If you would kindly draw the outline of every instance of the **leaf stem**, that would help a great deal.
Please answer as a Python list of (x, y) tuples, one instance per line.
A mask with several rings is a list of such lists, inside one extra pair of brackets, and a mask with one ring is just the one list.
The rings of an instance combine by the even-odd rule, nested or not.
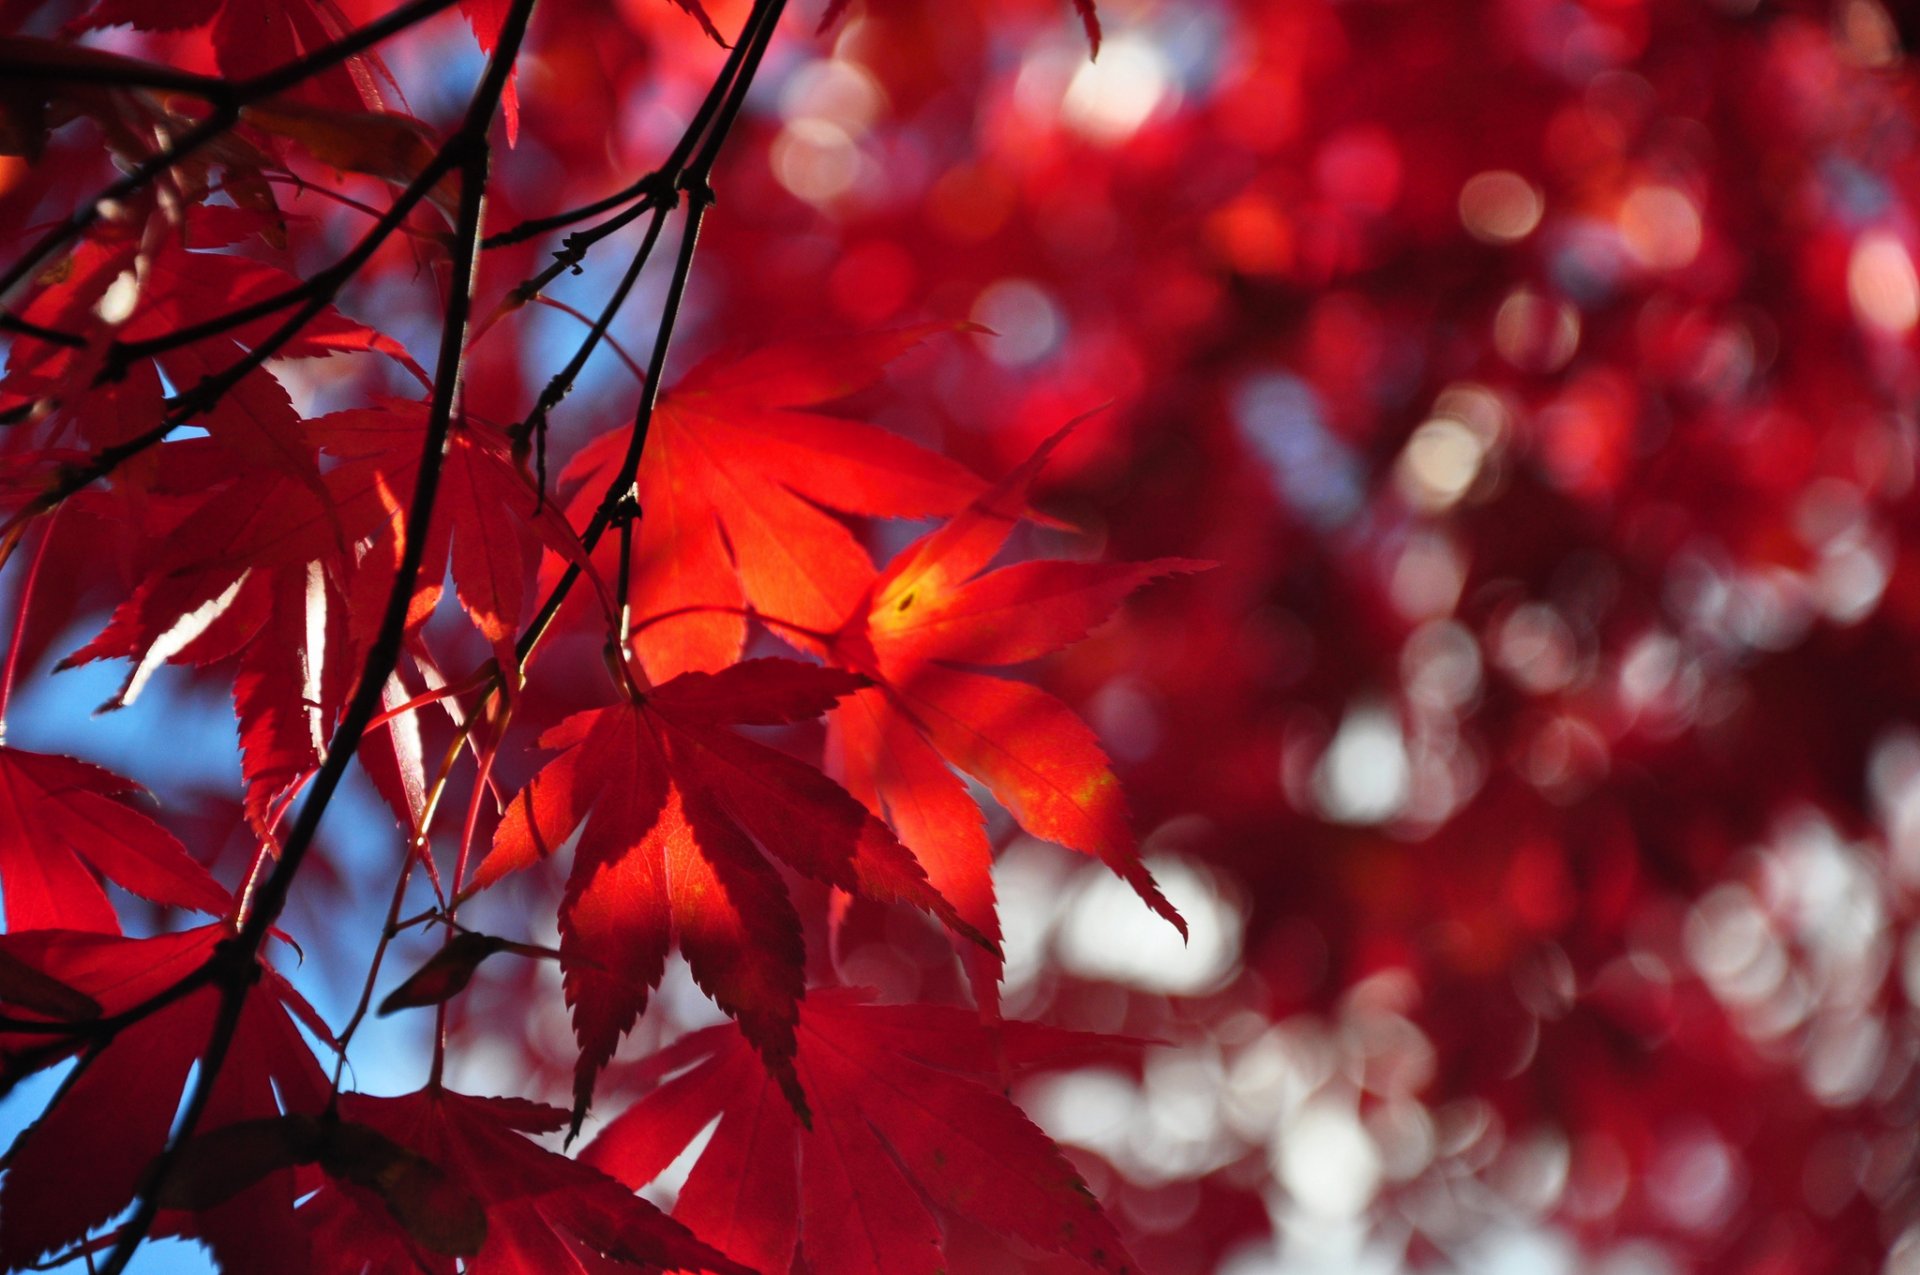
[(34, 589), (58, 522), (57, 512), (44, 529), (21, 585), (13, 628), (4, 666), (0, 671), (0, 744), (4, 743), (7, 712), (16, 680), (23, 647), (29, 608)]
[[(608, 347), (633, 375), (637, 383), (644, 380), (645, 372), (643, 367), (624, 347), (619, 341), (609, 335), (605, 339)], [(534, 303), (556, 310), (576, 319), (584, 325), (591, 325), (594, 321), (577, 308), (561, 300), (543, 295), (531, 299)]]
[(390, 899), (385, 923), (380, 932), (358, 1000), (350, 1018), (335, 1040), (337, 1056), (331, 1080), (332, 1093), (329, 1107), (337, 1102), (351, 1040), (368, 1013), (372, 996), (385, 954), (397, 932), (396, 925), (416, 856), (416, 845), (408, 844)]

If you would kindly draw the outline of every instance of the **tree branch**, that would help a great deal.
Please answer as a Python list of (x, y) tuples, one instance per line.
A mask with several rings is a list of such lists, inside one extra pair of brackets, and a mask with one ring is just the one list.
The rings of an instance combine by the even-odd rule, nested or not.
[(139, 1200), (103, 1270), (105, 1275), (122, 1273), (150, 1229), (159, 1207), (158, 1190), (204, 1115), (238, 1026), (251, 986), (259, 977), (259, 952), (284, 907), (289, 892), (368, 722), (379, 708), (382, 689), (398, 659), (404, 637), (408, 607), (422, 561), (447, 444), (458, 407), (489, 160), (487, 133), (520, 47), (535, 0), (514, 0), (493, 54), (450, 149), (457, 153), (461, 179), (452, 273), (421, 460), (406, 525), (405, 542), (379, 630), (369, 648), (355, 690), (330, 739), (326, 755), (272, 873), (249, 901), (232, 942), (244, 961), (245, 976), (221, 980), (221, 1009), (173, 1138), (145, 1175)]
[[(242, 107), (292, 87), (453, 5), (456, 0), (414, 0), (391, 13), (277, 69), (232, 84), (230, 93), (216, 103), (213, 113), (109, 186), (66, 219), (53, 225), (15, 264), (0, 275), (0, 303), (52, 253), (95, 224), (105, 212), (236, 124)], [(0, 65), (0, 79), (9, 73)]]
[[(709, 177), (728, 131), (741, 106), (784, 7), (786, 0), (757, 0), (742, 38), (735, 46), (741, 56), (737, 75), (717, 112), (718, 124), (710, 131), (696, 158), (677, 183), (688, 195), (687, 219), (641, 396), (624, 458), (580, 540), (589, 554), (612, 524), (617, 502), (634, 485), (650, 427), (668, 349), (688, 279), (702, 221), (713, 200)], [(516, 653), (523, 668), (583, 571), (575, 562), (568, 567), (517, 644)]]
[(298, 300), (300, 304), (291, 316), (227, 367), (202, 379), (190, 389), (167, 400), (161, 423), (126, 441), (98, 451), (85, 463), (68, 468), (57, 482), (9, 521), (18, 522), (45, 512), (165, 439), (196, 415), (209, 410), (250, 373), (271, 359), (327, 306), (420, 201), (460, 162), (457, 133), (403, 190), (393, 204), (346, 255), (302, 284), (227, 314), (159, 337), (109, 347), (107, 364), (96, 381), (108, 380), (136, 356), (177, 348), (275, 312)]

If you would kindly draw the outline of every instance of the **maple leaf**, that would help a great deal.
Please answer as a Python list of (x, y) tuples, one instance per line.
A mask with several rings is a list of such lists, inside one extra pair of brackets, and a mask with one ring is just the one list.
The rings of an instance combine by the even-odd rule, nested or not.
[[(0, 148), (36, 161), (44, 156), (54, 131), (75, 117), (87, 117), (100, 128), (106, 148), (124, 161), (136, 164), (152, 154), (156, 139), (180, 133), (193, 125), (171, 96), (113, 85), (114, 77), (124, 75), (130, 84), (169, 74), (171, 68), (99, 49), (22, 36), (0, 36), (0, 58), (36, 65), (45, 77), (13, 78), (0, 90)], [(170, 219), (185, 205), (196, 207), (212, 186), (211, 167), (224, 167), (223, 189), (236, 205), (211, 214), (217, 218), (249, 210), (266, 216), (259, 230), (277, 247), (285, 247), (284, 225), (270, 186), (261, 173), (267, 159), (244, 140), (232, 136), (215, 139), (156, 179), (154, 209)], [(71, 80), (58, 74), (63, 70), (73, 72)]]
[[(103, 447), (121, 443), (158, 423), (163, 411), (156, 371), (184, 391), (225, 370), (287, 322), (285, 309), (195, 340), (134, 358), (142, 342), (167, 338), (188, 319), (227, 314), (298, 287), (299, 280), (284, 271), (225, 250), (239, 238), (267, 227), (265, 218), (241, 210), (193, 207), (154, 246), (132, 226), (115, 226), (83, 243), (25, 306), (23, 316), (41, 327), (85, 336), (79, 347), (24, 337), (8, 350), (6, 394), (64, 405), (90, 442)], [(255, 367), (191, 424), (201, 425), (242, 463), (272, 468), (320, 491), (316, 461), (286, 390), (271, 371)], [(326, 305), (281, 344), (277, 353), (286, 358), (311, 358), (356, 351), (380, 352), (423, 380), (425, 374), (398, 343)]]
[(815, 1105), (812, 1129), (804, 1129), (752, 1057), (745, 1040), (730, 1024), (707, 1029), (675, 1043), (650, 1063), (662, 1071), (683, 1069), (606, 1126), (581, 1157), (635, 1189), (656, 1178), (717, 1115), (719, 1121), (678, 1197), (674, 1215), (729, 1255), (772, 1275), (803, 1269), (844, 1275), (929, 1275), (947, 1269), (936, 1208), (1040, 1249), (1116, 1275), (1136, 1269), (1117, 1231), (1064, 1155), (1003, 1093), (1006, 1073), (1108, 1058), (1134, 1044), (1014, 1022), (988, 1029), (966, 1010), (923, 1005), (880, 1006), (863, 1003), (858, 992), (816, 991), (801, 1010), (795, 1066)]
[[(714, 356), (696, 367), (658, 402), (638, 476), (640, 518), (634, 546), (632, 604), (638, 630), (633, 644), (649, 677), (658, 682), (685, 671), (722, 669), (739, 658), (747, 632), (746, 606), (803, 626), (828, 628), (841, 622), (872, 576), (871, 561), (849, 529), (824, 509), (869, 516), (911, 517), (955, 512), (974, 498), (985, 485), (959, 464), (872, 426), (804, 410), (850, 394), (876, 380), (885, 364), (947, 325), (927, 325), (837, 342), (794, 342), (771, 346), (737, 358)], [(568, 509), (574, 524), (583, 526), (620, 466), (628, 438), (617, 430), (585, 446), (562, 475), (581, 484)]]
[(103, 1012), (98, 1001), (4, 950), (0, 950), (0, 1002), (19, 1006), (49, 1019), (77, 1023), (96, 1018)]
[(1081, 20), (1090, 48), (1090, 57), (1097, 59), (1101, 44), (1102, 34), (1094, 0), (1073, 0), (1074, 7)]
[[(248, 106), (241, 112), (244, 123), (269, 137), (295, 142), (302, 150), (338, 173), (359, 173), (375, 177), (402, 188), (414, 180), (435, 158), (439, 142), (433, 129), (413, 116), (393, 110), (347, 110), (276, 100)], [(450, 173), (436, 181), (425, 197), (451, 221), (457, 216), (458, 178)]]
[[(120, 691), (103, 707), (111, 709), (131, 702), (164, 663), (208, 665), (239, 655), (233, 694), (240, 723), (246, 813), (264, 836), (274, 801), (318, 765), (335, 716), (350, 690), (369, 634), (353, 632), (353, 580), (366, 572), (350, 555), (396, 514), (376, 472), (342, 465), (325, 475), (319, 493), (281, 474), (239, 477), (209, 488), (204, 473), (220, 462), (207, 454), (212, 440), (195, 438), (157, 448), (154, 477), (138, 503), (113, 510), (139, 531), (138, 584), (96, 636), (61, 662), (62, 669), (105, 657), (132, 661)], [(403, 823), (415, 815), (422, 763), (410, 722), (397, 722), (364, 738), (359, 748), (377, 784)], [(390, 704), (407, 698), (396, 682), (382, 691)]]
[(662, 977), (671, 938), (676, 936), (695, 980), (746, 1031), (798, 1111), (806, 1102), (792, 1071), (793, 1025), (804, 987), (802, 926), (769, 855), (802, 874), (863, 897), (914, 904), (970, 936), (975, 933), (931, 887), (920, 867), (884, 825), (818, 770), (726, 729), (729, 724), (773, 724), (811, 718), (865, 682), (857, 676), (787, 660), (752, 660), (715, 674), (686, 673), (631, 702), (575, 714), (542, 736), (541, 746), (564, 750), (514, 797), (474, 880), (476, 890), (555, 852), (576, 828), (583, 828), (559, 914), (564, 985), (582, 1052), (575, 1076), (575, 1129), (600, 1071)]
[(441, 1003), (456, 995), (468, 985), (481, 962), (500, 952), (511, 952), (528, 957), (549, 958), (559, 954), (548, 949), (475, 932), (463, 930), (451, 938), (440, 950), (390, 993), (380, 1004), (378, 1013), (384, 1016), (402, 1009)]
[[(871, 809), (886, 816), (940, 891), (969, 923), (997, 941), (989, 846), (978, 810), (948, 763), (980, 780), (1029, 834), (1099, 857), (1185, 936), (1186, 926), (1141, 863), (1117, 779), (1094, 734), (1065, 704), (1037, 688), (959, 667), (1021, 663), (1068, 646), (1109, 616), (1126, 595), (1156, 576), (1208, 566), (1179, 558), (1137, 563), (1028, 562), (980, 575), (1020, 519), (1031, 483), (1070, 425), (956, 517), (902, 551), (872, 583), (861, 605), (826, 645), (829, 658), (874, 680), (829, 713), (828, 769)], [(977, 998), (990, 1013), (997, 1005), (998, 957), (983, 949), (964, 953)]]
[(220, 915), (230, 906), (230, 897), (172, 835), (150, 819), (114, 798), (136, 790), (138, 786), (101, 768), (70, 758), (0, 746), (0, 885), (9, 930), (64, 929), (118, 933), (116, 914), (88, 866), (117, 884), (153, 902)]
[[(271, 71), (343, 36), (349, 26), (334, 0), (101, 0), (73, 25), (78, 29), (128, 24), (143, 30), (178, 31), (212, 25), (209, 39), (223, 73), (236, 79)], [(392, 77), (377, 53), (358, 54), (339, 67), (330, 68), (293, 91), (328, 106), (378, 108), (382, 102), (375, 75), (392, 82)]]
[[(585, 554), (560, 511), (539, 498), (500, 431), (480, 421), (462, 417), (452, 430), (442, 463), (440, 488), (409, 616), (410, 625), (422, 624), (437, 603), (450, 557), (454, 587), (462, 607), (504, 663), (509, 660), (525, 604), (525, 579), (542, 544), (565, 561), (584, 562)], [(391, 400), (372, 408), (347, 410), (308, 421), (307, 430), (323, 451), (344, 461), (333, 480), (352, 499), (371, 492), (380, 506), (380, 537), (361, 559), (352, 587), (359, 637), (364, 645), (377, 626), (399, 557), (408, 499), (416, 486), (428, 408), (423, 402)]]
[[(524, 1272), (584, 1272), (620, 1269), (711, 1271), (718, 1275), (752, 1274), (597, 1170), (541, 1147), (530, 1135), (553, 1132), (568, 1121), (562, 1110), (516, 1099), (473, 1097), (433, 1087), (395, 1098), (342, 1094), (332, 1146), (310, 1144), (300, 1149), (327, 1166), (327, 1176), (301, 1213), (326, 1251), (348, 1254), (371, 1269), (454, 1272), (451, 1247), (466, 1256), (461, 1269), (476, 1275)], [(472, 1227), (449, 1228), (443, 1215), (476, 1204), (484, 1209), (483, 1242), (474, 1245)]]
[(672, 0), (675, 5), (696, 19), (706, 33), (714, 42), (722, 47), (729, 47), (727, 42), (714, 24), (700, 0)]
[[(124, 1208), (164, 1145), (189, 1074), (209, 1039), (221, 994), (208, 984), (120, 1029), (105, 1046), (83, 1057), (62, 1094), (15, 1145), (0, 1192), (0, 1265), (13, 1270), (80, 1238)], [(249, 991), (202, 1121), (203, 1130), (274, 1116), (287, 1109), (317, 1112), (325, 1103), (329, 1087), (293, 1021), (296, 1015), (324, 1041), (326, 1028), (291, 988), (263, 963), (260, 981)], [(90, 996), (108, 1013), (124, 1012), (206, 962), (229, 931), (221, 924), (143, 940), (49, 930), (0, 939), (8, 955)], [(162, 1229), (187, 1227), (210, 1243), (226, 1269), (292, 1269), (273, 1253), (293, 1235), (294, 1175), (284, 1172), (266, 1175), (250, 1189), (192, 1218), (163, 1218)], [(13, 1032), (0, 1034), (0, 1050), (15, 1075), (14, 1057), (45, 1044), (47, 1037)]]
[(233, 692), (241, 726), (247, 814), (264, 829), (272, 800), (316, 765), (349, 673), (339, 576), (346, 572), (339, 540), (357, 538), (353, 520), (342, 522), (344, 505), (321, 499), (300, 482), (276, 475), (226, 483), (208, 492), (193, 473), (206, 459), (199, 445), (211, 440), (191, 440), (162, 448), (162, 475), (143, 507), (146, 538), (139, 583), (97, 636), (62, 661), (63, 668), (102, 658), (126, 658), (133, 661), (121, 689), (105, 707), (129, 704), (163, 663), (208, 664), (241, 655)]
[(484, 1246), (488, 1218), (482, 1204), (431, 1161), (407, 1150), (368, 1125), (338, 1118), (337, 1108), (316, 1118), (298, 1113), (234, 1123), (196, 1137), (184, 1145), (157, 1193), (161, 1205), (198, 1213), (218, 1206), (272, 1171), (317, 1164), (328, 1177), (361, 1187), (377, 1196), (413, 1242), (433, 1255), (472, 1256)]
[[(41, 1002), (45, 999), (31, 987), (23, 998), (20, 978), (10, 977), (0, 989), (0, 1001), (22, 1017), (37, 1017), (57, 1021), (81, 1021), (123, 1011), (178, 981), (204, 960), (212, 940), (212, 927), (201, 928), (144, 939), (127, 939), (116, 933), (63, 929), (41, 929), (0, 935), (0, 948), (11, 971), (16, 967), (53, 980), (87, 999), (85, 1014), (66, 1013)], [(0, 1030), (0, 1063), (4, 1063), (3, 1089), (39, 1069), (79, 1051), (83, 1040), (50, 1047), (50, 1038), (41, 1032)]]
[[(461, 0), (460, 7), (475, 35), (482, 53), (490, 55), (497, 43), (509, 11), (507, 0)], [(509, 146), (517, 144), (519, 124), (519, 102), (516, 66), (509, 74), (502, 92), (501, 107)]]

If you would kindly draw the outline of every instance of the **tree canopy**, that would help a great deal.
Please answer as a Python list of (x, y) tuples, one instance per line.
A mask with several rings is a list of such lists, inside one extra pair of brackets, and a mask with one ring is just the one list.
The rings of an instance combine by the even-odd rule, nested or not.
[(928, 1273), (1430, 1271), (1920, 1273), (1920, 518), (1916, 518), (1920, 26), (1882, 0), (971, 0), (0, 0), (0, 1120), (0, 1267), (261, 1271)]

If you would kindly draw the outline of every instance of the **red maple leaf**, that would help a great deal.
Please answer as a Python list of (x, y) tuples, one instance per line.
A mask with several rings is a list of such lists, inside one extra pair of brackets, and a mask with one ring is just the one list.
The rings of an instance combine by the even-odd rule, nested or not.
[(227, 1126), (189, 1144), (169, 1182), (168, 1196), (204, 1208), (221, 1203), (266, 1173), (294, 1166), (319, 1166), (302, 1177), (311, 1194), (296, 1215), (313, 1245), (353, 1269), (418, 1271), (432, 1273), (586, 1272), (619, 1269), (710, 1271), (723, 1275), (751, 1275), (652, 1206), (590, 1167), (545, 1149), (530, 1137), (565, 1125), (565, 1111), (517, 1099), (472, 1097), (431, 1086), (397, 1098), (342, 1094), (336, 1107), (318, 1119), (297, 1114)]
[[(143, 350), (137, 343), (167, 338), (186, 321), (226, 315), (299, 286), (294, 275), (229, 251), (247, 237), (278, 228), (278, 218), (239, 209), (195, 206), (179, 216), (179, 223), (143, 236), (137, 220), (83, 242), (24, 307), (23, 316), (38, 326), (84, 338), (77, 346), (26, 336), (12, 343), (0, 394), (60, 404), (93, 446), (112, 447), (159, 424), (163, 411), (159, 375), (188, 393), (204, 379), (222, 373), (285, 324), (290, 310), (277, 311), (184, 344)], [(241, 463), (275, 469), (320, 491), (316, 462), (288, 393), (271, 371), (255, 367), (191, 424), (205, 427)], [(281, 357), (307, 359), (355, 351), (382, 353), (423, 381), (426, 375), (394, 340), (325, 306), (277, 348)], [(112, 341), (127, 343), (117, 364), (108, 364)]]
[[(784, 343), (736, 358), (712, 357), (695, 368), (657, 404), (638, 477), (641, 516), (634, 547), (632, 605), (639, 628), (634, 645), (648, 676), (657, 682), (691, 669), (713, 671), (737, 661), (746, 637), (745, 607), (819, 629), (839, 624), (873, 575), (870, 558), (850, 530), (825, 509), (870, 516), (909, 517), (955, 512), (985, 486), (961, 465), (872, 426), (805, 410), (850, 394), (876, 381), (884, 365), (946, 325), (926, 325), (842, 341)], [(568, 510), (574, 525), (584, 525), (620, 465), (628, 438), (618, 430), (583, 447), (562, 475), (581, 484)]]
[(810, 996), (800, 1016), (796, 1070), (815, 1103), (812, 1128), (803, 1128), (731, 1025), (707, 1029), (676, 1043), (649, 1063), (662, 1072), (686, 1068), (607, 1125), (581, 1158), (636, 1188), (656, 1178), (717, 1115), (720, 1120), (678, 1198), (674, 1215), (729, 1255), (772, 1275), (799, 1269), (843, 1275), (929, 1275), (947, 1268), (936, 1211), (960, 1215), (994, 1232), (1109, 1273), (1135, 1270), (1117, 1231), (1064, 1155), (1003, 1093), (1007, 1073), (1108, 1058), (1132, 1044), (1014, 1022), (986, 1029), (973, 1014), (948, 1007), (868, 1005), (855, 992), (823, 991)]
[[(221, 992), (210, 983), (121, 1028), (105, 1045), (84, 1054), (60, 1099), (26, 1132), (13, 1150), (0, 1196), (0, 1266), (13, 1269), (80, 1239), (128, 1204), (166, 1140), (187, 1079), (209, 1039)], [(324, 1041), (327, 1029), (291, 988), (263, 963), (260, 982), (248, 991), (231, 1046), (223, 1062), (200, 1127), (206, 1130), (279, 1115), (283, 1110), (320, 1111), (328, 1095), (325, 1079), (294, 1023), (295, 1014)], [(45, 931), (0, 937), (5, 953), (91, 997), (109, 1014), (127, 1010), (208, 961), (228, 929), (216, 925), (145, 940)], [(210, 1243), (226, 1269), (289, 1269), (277, 1254), (289, 1242), (296, 1193), (291, 1172), (266, 1174), (248, 1190), (192, 1219), (192, 1231)], [(9, 1074), (56, 1059), (45, 1052), (48, 1036), (8, 1031), (0, 1039)], [(162, 1216), (162, 1229), (179, 1229), (188, 1219)]]
[(90, 868), (134, 893), (158, 903), (216, 914), (225, 913), (231, 897), (168, 831), (115, 798), (137, 789), (137, 785), (98, 767), (70, 758), (0, 746), (0, 892), (4, 893), (6, 924), (10, 930), (61, 929), (118, 933), (116, 914)]
[[(492, 54), (510, 9), (506, 0), (461, 0), (460, 7), (473, 31), (483, 53)], [(519, 103), (516, 69), (510, 72), (502, 93), (501, 106), (509, 146), (517, 143), (519, 124)]]
[[(422, 624), (438, 602), (450, 558), (456, 595), (477, 628), (505, 661), (509, 656), (525, 606), (526, 578), (541, 544), (568, 562), (585, 559), (572, 529), (554, 506), (540, 500), (500, 430), (468, 417), (456, 422), (442, 463), (440, 487), (409, 619)], [(394, 400), (372, 408), (348, 410), (316, 418), (307, 424), (309, 434), (325, 452), (344, 461), (333, 477), (336, 485), (355, 493), (372, 493), (380, 507), (380, 532), (355, 569), (351, 595), (361, 641), (369, 640), (378, 623), (398, 560), (407, 507), (417, 481), (427, 414), (426, 403)]]
[[(204, 477), (213, 440), (196, 439), (159, 447), (154, 480), (140, 500), (119, 510), (140, 532), (139, 583), (97, 636), (62, 662), (63, 668), (101, 658), (128, 658), (133, 666), (109, 709), (130, 702), (163, 663), (209, 664), (240, 655), (233, 696), (240, 721), (248, 817), (264, 831), (275, 799), (318, 765), (332, 721), (358, 667), (360, 651), (350, 639), (344, 581), (350, 570), (349, 547), (378, 525), (381, 511), (373, 478), (342, 469), (326, 475), (323, 494), (282, 475), (257, 475), (208, 488)], [(380, 732), (366, 741), (378, 780), (419, 768), (416, 761), (397, 752), (392, 732)], [(381, 784), (405, 819), (406, 803), (392, 782)]]
[[(83, 28), (130, 24), (147, 31), (186, 30), (213, 23), (209, 39), (224, 74), (238, 78), (273, 70), (341, 37), (350, 27), (334, 0), (102, 0), (74, 25)], [(331, 106), (377, 108), (382, 100), (374, 74), (391, 82), (392, 77), (376, 53), (364, 53), (322, 73), (293, 91)]]
[[(872, 584), (859, 608), (827, 643), (828, 657), (871, 678), (875, 685), (855, 693), (829, 714), (828, 768), (872, 809), (884, 813), (934, 883), (970, 924), (997, 941), (989, 845), (975, 804), (948, 763), (982, 781), (1026, 832), (1102, 859), (1184, 935), (1186, 926), (1142, 866), (1117, 779), (1093, 732), (1063, 703), (1035, 687), (970, 671), (966, 666), (1025, 662), (1069, 645), (1110, 615), (1125, 596), (1153, 577), (1207, 565), (1175, 558), (1139, 563), (1028, 562), (977, 575), (991, 562), (1022, 515), (1031, 483), (1064, 430), (964, 511), (899, 554)], [(989, 1011), (997, 1004), (998, 958), (984, 950), (966, 954), (977, 997)]]
[(752, 660), (715, 674), (687, 673), (626, 703), (575, 714), (542, 736), (541, 746), (564, 750), (514, 797), (471, 887), (477, 890), (552, 853), (584, 824), (559, 915), (564, 985), (582, 1052), (575, 1075), (575, 1128), (592, 1094), (594, 1080), (662, 977), (670, 942), (676, 936), (696, 982), (737, 1021), (800, 1111), (806, 1103), (793, 1070), (794, 1025), (805, 982), (800, 919), (769, 856), (804, 875), (866, 898), (911, 903), (967, 934), (977, 934), (933, 888), (912, 856), (881, 822), (816, 769), (727, 729), (730, 724), (774, 724), (812, 718), (865, 682), (857, 676), (787, 660)]

